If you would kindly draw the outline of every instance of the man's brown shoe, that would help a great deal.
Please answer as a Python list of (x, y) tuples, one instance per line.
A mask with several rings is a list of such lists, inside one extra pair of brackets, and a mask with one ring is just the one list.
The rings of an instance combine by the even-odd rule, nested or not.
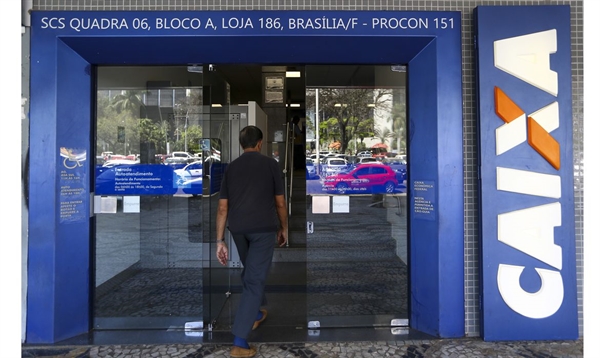
[(260, 310), (262, 313), (263, 314), (261, 319), (254, 322), (252, 329), (253, 330), (257, 329), (262, 322), (266, 319), (267, 315), (267, 310), (261, 308)]
[(248, 349), (237, 346), (233, 346), (230, 353), (230, 356), (234, 358), (238, 358), (251, 357), (255, 356), (257, 352), (256, 348), (252, 346)]

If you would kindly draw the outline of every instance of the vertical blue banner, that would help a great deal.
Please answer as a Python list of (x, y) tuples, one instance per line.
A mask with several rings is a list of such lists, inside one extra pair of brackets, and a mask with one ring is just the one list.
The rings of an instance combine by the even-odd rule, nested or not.
[(57, 172), (59, 173), (59, 206), (59, 223), (83, 222), (87, 219), (89, 215), (88, 211), (89, 205), (87, 205), (88, 196), (86, 184), (88, 179), (87, 179), (85, 167), (87, 159), (87, 154), (85, 149), (77, 149), (73, 148), (61, 147)]
[(486, 340), (549, 340), (578, 338), (577, 295), (573, 194), (573, 183), (570, 16), (570, 6), (480, 6), (475, 10), (476, 30), (479, 126), (480, 144), (481, 256), (482, 336)]

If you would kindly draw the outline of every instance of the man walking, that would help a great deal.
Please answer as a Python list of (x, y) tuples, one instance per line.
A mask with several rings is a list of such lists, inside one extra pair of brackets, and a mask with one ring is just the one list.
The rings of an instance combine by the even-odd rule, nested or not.
[(241, 275), (242, 293), (232, 329), (234, 340), (230, 357), (253, 357), (257, 352), (255, 347), (249, 346), (247, 339), (250, 332), (255, 329), (266, 319), (267, 310), (260, 307), (267, 304), (264, 292), (266, 280), (273, 256), (276, 241), (281, 247), (287, 243), (287, 212), (284, 195), (284, 186), (277, 161), (261, 154), (263, 135), (261, 130), (255, 126), (247, 126), (240, 131), (239, 141), (244, 153), (230, 163), (225, 172), (221, 187), (216, 221), (217, 239), (217, 258), (222, 265), (226, 265), (228, 258), (228, 247), (224, 240), (225, 228), (227, 226), (236, 245), (243, 267)]

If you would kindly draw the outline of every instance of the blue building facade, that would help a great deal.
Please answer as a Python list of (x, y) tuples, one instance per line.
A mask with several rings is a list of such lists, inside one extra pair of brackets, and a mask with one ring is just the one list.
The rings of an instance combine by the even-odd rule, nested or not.
[[(516, 2), (501, 7), (502, 17), (490, 1), (437, 2), (389, 7), (378, 2), (319, 6), (263, 4), (252, 6), (235, 2), (224, 5), (173, 5), (166, 1), (149, 12), (133, 3), (120, 6), (101, 4), (69, 6), (58, 1), (52, 4), (34, 2), (29, 31), (30, 49), (28, 205), (24, 209), (28, 219), (28, 234), (23, 239), (27, 252), (27, 266), (23, 266), (27, 287), (25, 343), (48, 343), (64, 340), (94, 329), (91, 318), (93, 255), (92, 220), (95, 204), (91, 165), (67, 166), (93, 158), (94, 124), (89, 118), (94, 118), (93, 90), (96, 85), (94, 66), (162, 66), (199, 63), (320, 64), (407, 64), (410, 72), (407, 81), (411, 165), (408, 186), (412, 192), (410, 227), (410, 328), (440, 337), (480, 336), (492, 340), (576, 339), (583, 331), (583, 247), (583, 185), (577, 182), (583, 172), (583, 101), (582, 50), (583, 33), (572, 29), (569, 23), (581, 20), (582, 2), (531, 4)], [(502, 68), (498, 47), (502, 40), (550, 31), (549, 47), (536, 52), (548, 55), (547, 71), (557, 74), (556, 91), (531, 90), (535, 79), (524, 80), (509, 60)], [(501, 221), (506, 217), (505, 229), (518, 227), (519, 219), (506, 213), (555, 203), (561, 207), (526, 217), (555, 218), (539, 226), (555, 235), (538, 235), (531, 246), (508, 242), (520, 233), (517, 229), (502, 239)], [(518, 297), (518, 287), (502, 289), (500, 265), (520, 263), (528, 268), (519, 285), (525, 293)], [(534, 293), (543, 291), (554, 297), (555, 309), (530, 314), (527, 307), (541, 305), (537, 300), (525, 308), (505, 302), (521, 302)], [(539, 110), (557, 101), (556, 124), (532, 128)], [(510, 183), (529, 180), (560, 194), (533, 193)], [(517, 116), (524, 121), (521, 133), (502, 136), (497, 128), (503, 123), (515, 125)], [(514, 314), (524, 320), (519, 331), (502, 324), (506, 314)], [(415, 197), (430, 200), (433, 209), (424, 214), (416, 211)], [(528, 142), (544, 160), (518, 152), (516, 161), (507, 157), (511, 148), (529, 153)], [(561, 288), (545, 290), (544, 283), (560, 273)], [(508, 19), (521, 16), (523, 27), (507, 25)], [(500, 138), (508, 138), (505, 152), (498, 149)], [(532, 267), (546, 271), (549, 276), (531, 274)], [(538, 24), (529, 20), (537, 17), (552, 19)], [(548, 162), (559, 174), (550, 173)], [(554, 259), (544, 255), (555, 250)], [(536, 229), (524, 227), (520, 234)], [(486, 148), (495, 139), (497, 147)], [(528, 167), (528, 173), (513, 172)]]

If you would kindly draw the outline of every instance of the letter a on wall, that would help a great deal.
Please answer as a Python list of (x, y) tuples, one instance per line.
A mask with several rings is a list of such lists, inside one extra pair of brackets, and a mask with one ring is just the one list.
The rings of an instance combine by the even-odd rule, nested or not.
[(475, 9), (479, 122), (480, 184), (481, 206), (480, 218), (481, 256), (481, 335), (485, 341), (578, 339), (577, 288), (573, 194), (572, 120), (570, 30), (570, 6), (554, 6), (480, 6)]

